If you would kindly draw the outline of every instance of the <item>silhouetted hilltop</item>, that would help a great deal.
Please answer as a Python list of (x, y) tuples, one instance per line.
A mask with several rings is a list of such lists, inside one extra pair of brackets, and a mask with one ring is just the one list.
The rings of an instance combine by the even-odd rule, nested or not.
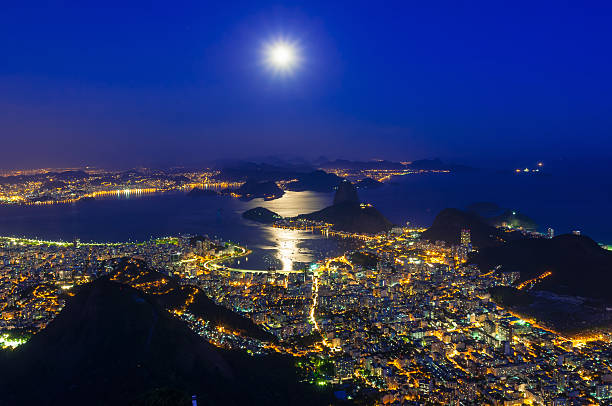
[(349, 232), (374, 234), (389, 231), (394, 225), (388, 220), (376, 209), (372, 206), (349, 203), (344, 203), (336, 205), (330, 206), (319, 211), (297, 217), (315, 221), (321, 221), (332, 224), (334, 229)]
[(551, 271), (552, 275), (544, 279), (535, 286), (540, 290), (547, 290), (561, 294), (582, 296), (591, 298), (602, 299), (612, 303), (612, 253), (602, 248), (589, 237), (570, 234), (564, 234), (551, 239), (526, 239), (514, 241), (500, 247), (489, 247), (481, 250), (471, 261), (478, 265), (483, 272), (500, 264), (502, 270), (521, 272), (521, 280), (528, 280), (536, 277), (547, 271)]
[(537, 224), (533, 219), (526, 215), (515, 210), (501, 207), (495, 203), (489, 202), (478, 202), (470, 204), (466, 207), (466, 211), (477, 215), (484, 219), (489, 224), (493, 226), (506, 226), (514, 228), (521, 228), (526, 230), (535, 231), (537, 228)]
[(443, 210), (437, 215), (432, 224), (423, 234), (423, 238), (432, 241), (444, 241), (451, 244), (458, 244), (460, 241), (460, 234), (462, 229), (469, 229), (471, 233), (471, 238), (472, 244), (476, 247), (497, 246), (507, 241), (522, 238), (520, 233), (512, 232), (505, 232), (490, 225), (478, 215), (454, 208), (448, 208)]
[(261, 207), (255, 207), (257, 208), (250, 209), (246, 211), (241, 216), (246, 219), (262, 223), (269, 224), (282, 219), (283, 217), (272, 211), (268, 209)]
[(243, 335), (266, 341), (275, 341), (276, 337), (263, 330), (249, 319), (213, 302), (201, 289), (192, 285), (187, 286), (181, 285), (174, 279), (155, 270), (148, 268), (144, 262), (134, 259), (123, 259), (115, 268), (110, 276), (113, 281), (128, 284), (148, 294), (167, 310), (175, 310), (182, 309), (189, 298), (193, 298), (184, 310), (196, 316), (209, 321), (214, 326), (223, 326), (239, 332)]
[(0, 399), (3, 404), (38, 404), (55, 405), (88, 404), (129, 404), (136, 403), (189, 405), (191, 395), (197, 395), (200, 404), (322, 404), (322, 398), (297, 382), (296, 372), (287, 358), (273, 356), (251, 357), (245, 354), (216, 348), (194, 333), (180, 320), (172, 316), (147, 295), (137, 289), (102, 278), (79, 288), (59, 315), (44, 329), (16, 350), (1, 355), (0, 362)]
[(328, 192), (332, 192), (342, 179), (342, 178), (334, 174), (326, 172), (322, 170), (315, 170), (315, 168), (306, 162), (288, 162), (284, 160), (274, 159), (269, 160), (273, 163), (237, 162), (222, 168), (218, 177), (219, 179), (229, 181), (244, 181), (267, 182), (290, 181), (283, 187), (287, 190), (292, 191), (305, 191)]
[(333, 205), (312, 213), (299, 215), (298, 218), (329, 223), (332, 224), (334, 229), (349, 232), (373, 234), (385, 231), (389, 231), (394, 225), (388, 220), (376, 209), (372, 206), (367, 204), (360, 204), (356, 189), (349, 181), (344, 181), (339, 185), (335, 196)]
[(358, 204), (360, 203), (356, 188), (351, 182), (347, 181), (343, 181), (343, 182), (339, 184), (334, 198), (333, 204), (336, 205), (346, 203)]
[(378, 181), (371, 178), (365, 178), (356, 182), (355, 186), (359, 189), (376, 189), (381, 187), (384, 186), (384, 183)]
[(537, 228), (537, 223), (533, 219), (526, 215), (512, 210), (506, 209), (503, 213), (486, 219), (488, 223), (494, 226), (501, 226), (505, 225), (514, 228), (521, 228), (527, 230), (535, 231)]
[(249, 180), (258, 181), (275, 181), (296, 179), (301, 174), (308, 173), (314, 170), (311, 166), (305, 165), (290, 165), (286, 163), (278, 164), (259, 163), (251, 162), (237, 162), (222, 168), (218, 177), (223, 180), (232, 181), (245, 181)]
[(342, 180), (342, 178), (334, 174), (325, 172), (326, 171), (319, 170), (308, 173), (296, 175), (297, 180), (289, 183), (285, 186), (285, 190), (296, 191), (307, 191), (326, 192), (330, 192), (334, 190)]
[(249, 180), (239, 187), (238, 189), (232, 190), (225, 189), (223, 193), (233, 193), (241, 197), (242, 199), (249, 200), (256, 198), (263, 198), (267, 200), (270, 200), (282, 197), (285, 192), (273, 181), (261, 181)]
[(72, 171), (66, 171), (59, 173), (55, 175), (56, 179), (64, 180), (68, 180), (85, 179), (91, 176), (85, 172), (81, 170), (74, 170)]

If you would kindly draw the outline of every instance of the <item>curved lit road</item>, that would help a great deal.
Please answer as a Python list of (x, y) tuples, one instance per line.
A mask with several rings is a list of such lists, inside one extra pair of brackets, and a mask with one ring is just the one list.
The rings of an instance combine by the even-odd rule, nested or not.
[[(219, 264), (224, 262), (232, 260), (249, 255), (252, 252), (243, 247), (235, 246), (241, 250), (241, 252), (237, 254), (222, 258), (218, 259), (214, 259), (205, 261), (203, 265), (205, 269), (211, 271), (222, 270), (235, 272), (248, 273), (270, 273), (270, 270), (264, 270), (246, 269), (227, 267)], [(304, 271), (300, 270), (274, 270), (273, 272), (280, 274), (301, 273)]]

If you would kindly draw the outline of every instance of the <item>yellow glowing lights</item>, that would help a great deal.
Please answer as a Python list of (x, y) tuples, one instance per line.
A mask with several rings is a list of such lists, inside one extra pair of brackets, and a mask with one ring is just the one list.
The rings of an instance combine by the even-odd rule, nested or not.
[(530, 288), (540, 281), (552, 275), (552, 272), (548, 271), (547, 271), (537, 277), (523, 282), (517, 286), (517, 289), (522, 290), (526, 288)]
[(265, 60), (267, 65), (278, 73), (288, 73), (296, 68), (300, 60), (298, 48), (296, 44), (284, 40), (280, 40), (269, 44), (265, 48)]

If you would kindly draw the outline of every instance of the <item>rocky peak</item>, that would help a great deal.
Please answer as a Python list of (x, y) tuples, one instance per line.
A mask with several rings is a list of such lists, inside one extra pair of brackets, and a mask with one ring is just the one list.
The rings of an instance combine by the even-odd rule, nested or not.
[(333, 204), (336, 205), (346, 203), (352, 203), (359, 204), (359, 199), (356, 188), (350, 181), (344, 180), (339, 184), (335, 195)]

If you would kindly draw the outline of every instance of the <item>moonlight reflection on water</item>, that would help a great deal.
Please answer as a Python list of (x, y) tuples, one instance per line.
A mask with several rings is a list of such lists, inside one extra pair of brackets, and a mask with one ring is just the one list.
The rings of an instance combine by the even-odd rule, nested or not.
[(305, 192), (288, 192), (282, 198), (271, 201), (256, 199), (247, 202), (224, 196), (212, 196), (193, 198), (180, 194), (171, 194), (99, 199), (89, 202), (43, 206), (0, 206), (0, 235), (70, 241), (78, 237), (82, 242), (137, 241), (172, 235), (197, 234), (210, 236), (248, 246), (253, 252), (247, 260), (243, 259), (233, 266), (261, 269), (272, 268), (288, 270), (299, 269), (305, 264), (321, 259), (328, 255), (334, 255), (347, 245), (343, 242), (325, 237), (317, 233), (278, 229), (246, 220), (241, 217), (242, 213), (252, 207), (263, 206), (284, 216), (292, 216), (318, 210), (328, 205), (332, 198), (332, 194)]

